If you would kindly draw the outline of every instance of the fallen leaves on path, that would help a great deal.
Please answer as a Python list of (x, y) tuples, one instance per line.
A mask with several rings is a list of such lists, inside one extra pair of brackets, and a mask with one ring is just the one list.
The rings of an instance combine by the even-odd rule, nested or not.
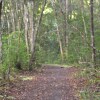
[(79, 100), (77, 91), (77, 86), (76, 82), (77, 84), (75, 77), (76, 72), (77, 74), (78, 68), (73, 67), (69, 68), (55, 67), (50, 66), (48, 67), (44, 67), (42, 72), (34, 74), (34, 72), (25, 72), (19, 75), (21, 79), (18, 83), (14, 83), (9, 89), (9, 95), (10, 95), (16, 98), (16, 100)]

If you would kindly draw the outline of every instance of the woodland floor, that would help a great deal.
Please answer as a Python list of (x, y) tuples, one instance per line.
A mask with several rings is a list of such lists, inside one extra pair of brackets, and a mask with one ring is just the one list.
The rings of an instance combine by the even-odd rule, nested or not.
[(45, 66), (47, 67), (43, 67), (42, 71), (41, 71), (37, 73), (32, 72), (34, 71), (29, 72), (25, 71), (27, 72), (21, 72), (20, 75), (19, 75), (22, 80), (18, 81), (18, 82), (16, 81), (14, 85), (13, 83), (7, 91), (6, 91), (8, 95), (10, 95), (16, 98), (8, 99), (10, 100), (14, 100), (12, 99), (19, 100), (80, 100), (78, 94), (77, 79), (75, 78), (77, 73), (79, 70), (78, 68), (72, 67), (67, 68), (63, 67)]

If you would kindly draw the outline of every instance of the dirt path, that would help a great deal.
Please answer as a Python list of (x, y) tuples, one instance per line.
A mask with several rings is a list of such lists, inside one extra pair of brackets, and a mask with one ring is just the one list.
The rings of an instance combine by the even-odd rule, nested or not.
[[(77, 68), (72, 67), (72, 68), (53, 67), (45, 67), (42, 72), (34, 76), (35, 75), (31, 75), (33, 74), (32, 72), (29, 76), (30, 78), (29, 80), (25, 80), (20, 83), (20, 88), (16, 87), (18, 88), (13, 87), (11, 90), (11, 94), (15, 96), (16, 98), (16, 100), (79, 100), (77, 96), (77, 89), (74, 77), (75, 73), (78, 71)], [(27, 73), (24, 74), (27, 75)]]

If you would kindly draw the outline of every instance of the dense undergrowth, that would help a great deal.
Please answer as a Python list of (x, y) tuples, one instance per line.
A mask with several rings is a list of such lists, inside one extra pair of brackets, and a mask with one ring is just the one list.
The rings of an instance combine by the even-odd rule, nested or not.
[(100, 98), (100, 68), (95, 69), (93, 68), (84, 67), (83, 69), (82, 67), (82, 69), (78, 75), (80, 75), (77, 77), (80, 77), (79, 85), (80, 91), (79, 92), (80, 96), (80, 100), (99, 100)]

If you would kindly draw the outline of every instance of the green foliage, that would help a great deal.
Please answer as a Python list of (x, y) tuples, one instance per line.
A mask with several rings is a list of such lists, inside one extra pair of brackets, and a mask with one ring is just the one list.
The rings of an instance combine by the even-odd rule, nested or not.
[(8, 66), (9, 67), (13, 68), (17, 66), (15, 65), (20, 62), (23, 69), (24, 68), (28, 65), (28, 61), (29, 57), (28, 59), (29, 55), (28, 56), (27, 51), (25, 41), (23, 37), (23, 34), (25, 33), (21, 32), (15, 31), (17, 32), (13, 32), (9, 34), (3, 34), (2, 39), (3, 45), (2, 49), (3, 47), (3, 70), (7, 70)]
[(100, 89), (99, 84), (100, 86), (99, 82), (100, 84), (100, 76), (99, 78), (100, 74), (100, 68), (96, 69), (84, 67), (82, 71), (81, 70), (81, 74), (80, 72), (78, 76), (87, 80), (87, 83), (83, 85), (85, 86), (80, 90), (80, 98), (83, 100), (93, 100), (91, 99), (95, 100), (99, 100), (100, 98)]

